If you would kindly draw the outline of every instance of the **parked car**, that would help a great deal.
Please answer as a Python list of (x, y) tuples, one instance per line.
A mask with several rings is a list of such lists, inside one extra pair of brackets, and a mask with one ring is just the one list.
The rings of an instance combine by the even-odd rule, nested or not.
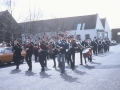
[[(9, 63), (13, 62), (13, 56), (12, 47), (0, 47), (0, 63)], [(23, 49), (21, 53), (21, 58), (20, 63), (23, 63), (26, 56), (26, 53)]]
[(113, 41), (112, 39), (110, 44), (112, 45), (116, 45), (118, 43), (114, 40)]

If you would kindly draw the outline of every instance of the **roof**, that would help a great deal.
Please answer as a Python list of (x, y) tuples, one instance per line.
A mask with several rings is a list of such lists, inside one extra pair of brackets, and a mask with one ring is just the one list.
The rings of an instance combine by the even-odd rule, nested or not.
[(77, 29), (77, 25), (79, 24), (83, 25), (84, 22), (85, 24), (84, 30), (85, 29), (95, 29), (96, 27), (97, 15), (99, 14), (92, 14), (94, 15), (79, 16), (70, 17), (58, 18), (45, 20), (35, 21), (30, 22), (18, 23), (21, 25), (27, 26), (26, 25), (34, 23), (35, 24), (39, 27), (37, 28), (41, 28), (43, 30), (47, 30), (45, 29), (49, 30), (52, 29), (56, 27), (56, 29), (59, 28), (61, 28), (62, 31), (63, 29), (70, 30), (76, 30)]
[(100, 19), (104, 28), (105, 28), (105, 22), (106, 18), (101, 18), (103, 19)]
[(0, 16), (4, 14), (3, 13), (6, 11), (1, 11), (0, 14)]
[(113, 28), (115, 29), (111, 29), (114, 30), (120, 30), (120, 28)]
[(110, 31), (114, 32), (120, 32), (120, 28), (115, 28)]

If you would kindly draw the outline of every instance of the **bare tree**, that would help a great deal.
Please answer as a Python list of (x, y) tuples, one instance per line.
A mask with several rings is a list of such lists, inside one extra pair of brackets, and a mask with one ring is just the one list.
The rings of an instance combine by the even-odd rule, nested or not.
[[(3, 0), (3, 3), (4, 5), (11, 15), (13, 17), (13, 13), (15, 8), (15, 2), (16, 4), (15, 0)], [(15, 31), (13, 26), (13, 22), (14, 22), (13, 18), (12, 18), (8, 18), (11, 19), (8, 21), (11, 21), (10, 25), (11, 23), (10, 27), (11, 25), (10, 31), (12, 39), (13, 41), (14, 37), (14, 33), (15, 35), (14, 31)]]
[(13, 14), (13, 12), (15, 8), (15, 2), (16, 4), (15, 0), (3, 0), (3, 3), (6, 8), (10, 13), (12, 16)]
[(32, 34), (36, 34), (37, 32), (38, 24), (36, 24), (36, 21), (41, 20), (43, 18), (43, 14), (41, 10), (35, 7), (33, 8), (35, 9), (31, 9), (31, 6), (29, 1), (28, 16), (27, 14), (24, 21), (30, 22), (28, 26), (29, 27), (26, 27), (25, 31), (26, 29), (26, 33)]
[(59, 17), (55, 16), (53, 16), (54, 21), (53, 22), (53, 26), (52, 24), (53, 28), (52, 32), (56, 32), (57, 36), (56, 34), (57, 38), (59, 33), (64, 33), (65, 31), (65, 26), (66, 28), (65, 23), (63, 18), (61, 18), (61, 14)]

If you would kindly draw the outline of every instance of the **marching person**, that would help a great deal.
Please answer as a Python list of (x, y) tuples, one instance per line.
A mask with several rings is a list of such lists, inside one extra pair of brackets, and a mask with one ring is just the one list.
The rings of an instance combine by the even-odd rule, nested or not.
[(55, 45), (53, 41), (54, 40), (51, 40), (49, 46), (50, 47), (49, 50), (50, 58), (53, 59), (54, 64), (53, 67), (54, 68), (56, 68), (56, 63), (55, 59), (56, 51)]
[[(46, 41), (46, 61), (50, 59), (49, 50), (50, 46), (49, 48), (49, 43), (50, 42)], [(47, 66), (47, 63), (46, 64)]]
[(67, 44), (66, 54), (67, 64), (69, 65), (71, 60), (71, 56), (70, 47), (70, 41), (71, 43), (70, 37), (68, 37)]
[(101, 41), (101, 51), (99, 52), (103, 53), (104, 51), (104, 42), (102, 38)]
[(16, 69), (19, 69), (20, 62), (21, 56), (21, 51), (22, 51), (21, 47), (18, 43), (16, 39), (14, 42), (14, 45), (12, 49), (13, 53), (13, 60), (16, 66)]
[(102, 49), (102, 41), (100, 39), (98, 42), (98, 54), (100, 54)]
[(41, 71), (44, 71), (45, 62), (46, 54), (46, 47), (45, 43), (41, 38), (40, 42), (39, 51), (38, 49), (39, 55), (39, 62), (41, 66), (42, 70), (41, 68)]
[(83, 41), (80, 39), (79, 38), (78, 48), (80, 52), (80, 65), (83, 65), (82, 58), (82, 52), (85, 47), (84, 48), (85, 44), (84, 41)]
[(109, 51), (110, 45), (110, 41), (108, 37), (107, 39), (107, 51)]
[(38, 56), (38, 46), (39, 45), (35, 44), (33, 49), (35, 60), (35, 62), (38, 62), (37, 58)]
[[(86, 47), (91, 49), (92, 50), (93, 44), (90, 38), (88, 38), (86, 43)], [(92, 62), (92, 51), (91, 52), (88, 58), (88, 61)]]
[(32, 71), (32, 60), (33, 48), (33, 43), (32, 42), (28, 42), (26, 45), (25, 49), (26, 51), (26, 61), (28, 65), (29, 69), (28, 67), (28, 71)]
[(67, 46), (66, 42), (63, 38), (63, 34), (59, 34), (59, 39), (57, 43), (57, 48), (58, 54), (57, 55), (58, 61), (61, 71), (61, 73), (64, 73), (65, 71), (65, 58), (66, 48)]
[(107, 50), (107, 42), (105, 38), (104, 40), (104, 51), (106, 54)]
[(93, 51), (94, 55), (97, 55), (98, 49), (98, 41), (96, 37), (94, 37), (93, 44)]
[(75, 69), (75, 50), (77, 47), (77, 45), (74, 39), (73, 40), (73, 36), (70, 44), (71, 59), (71, 69)]

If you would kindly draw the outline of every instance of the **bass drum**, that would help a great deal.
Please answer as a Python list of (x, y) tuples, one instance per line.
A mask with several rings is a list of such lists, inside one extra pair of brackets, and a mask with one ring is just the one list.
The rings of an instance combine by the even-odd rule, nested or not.
[(90, 55), (89, 49), (86, 49), (85, 51), (84, 49), (82, 53), (84, 58), (91, 56)]
[(92, 48), (88, 48), (90, 53), (91, 55), (92, 53)]

